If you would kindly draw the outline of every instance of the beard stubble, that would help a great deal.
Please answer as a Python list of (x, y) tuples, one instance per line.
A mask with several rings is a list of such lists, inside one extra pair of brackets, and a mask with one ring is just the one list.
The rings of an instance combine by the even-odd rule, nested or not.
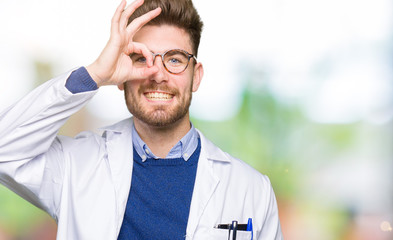
[[(174, 124), (181, 119), (188, 113), (192, 98), (192, 81), (190, 87), (186, 90), (182, 96), (179, 95), (179, 91), (176, 89), (170, 88), (166, 85), (158, 85), (153, 81), (146, 85), (140, 85), (137, 92), (138, 96), (136, 96), (130, 91), (128, 91), (127, 84), (126, 82), (124, 88), (125, 95), (125, 99), (127, 107), (130, 112), (134, 117), (147, 124), (151, 126), (158, 127), (165, 127)], [(168, 109), (168, 106), (162, 105), (156, 105), (153, 109), (148, 111), (144, 109), (138, 97), (142, 96), (144, 92), (149, 91), (154, 91), (159, 90), (163, 91), (168, 92), (176, 96), (180, 96), (181, 97), (179, 103), (175, 106)]]

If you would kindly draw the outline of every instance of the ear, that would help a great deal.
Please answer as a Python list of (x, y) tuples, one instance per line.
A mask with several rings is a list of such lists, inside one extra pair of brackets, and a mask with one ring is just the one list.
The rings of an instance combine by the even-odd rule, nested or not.
[(121, 91), (125, 90), (124, 89), (124, 83), (122, 84), (117, 85), (118, 89)]
[(203, 77), (204, 72), (202, 63), (200, 63), (198, 62), (194, 67), (194, 77), (193, 82), (192, 91), (195, 92), (198, 90), (200, 84)]

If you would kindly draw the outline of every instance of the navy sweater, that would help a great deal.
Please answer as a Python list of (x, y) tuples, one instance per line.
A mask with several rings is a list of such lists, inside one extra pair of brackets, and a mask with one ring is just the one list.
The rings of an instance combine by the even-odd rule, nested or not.
[(132, 177), (132, 182), (122, 226), (118, 238), (120, 240), (132, 240), (177, 239), (184, 239), (185, 237), (191, 201), (195, 180), (201, 145), (199, 140), (197, 148), (191, 157), (185, 162), (183, 158), (165, 159), (154, 159), (148, 158), (144, 163), (134, 148), (134, 163)]

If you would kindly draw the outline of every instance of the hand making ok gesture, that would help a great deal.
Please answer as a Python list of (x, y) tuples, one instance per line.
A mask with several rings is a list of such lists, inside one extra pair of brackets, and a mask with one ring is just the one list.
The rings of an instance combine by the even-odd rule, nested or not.
[[(161, 9), (157, 8), (135, 19), (128, 25), (128, 20), (135, 10), (143, 4), (143, 0), (136, 0), (126, 8), (126, 1), (122, 0), (121, 4), (117, 8), (111, 22), (111, 34), (108, 42), (99, 57), (90, 65), (86, 67), (87, 70), (93, 79), (97, 84), (98, 87), (105, 85), (121, 85), (125, 82), (135, 79), (142, 79), (147, 77), (157, 70), (153, 63), (153, 57), (149, 49), (144, 45), (133, 41), (133, 37), (139, 29), (140, 29), (151, 20), (160, 14)], [(132, 53), (143, 54), (147, 62), (147, 68), (135, 68), (129, 55)]]

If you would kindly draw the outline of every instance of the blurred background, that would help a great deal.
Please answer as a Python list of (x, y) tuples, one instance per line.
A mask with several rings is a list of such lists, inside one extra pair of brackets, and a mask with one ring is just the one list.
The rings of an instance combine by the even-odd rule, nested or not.
[[(205, 75), (200, 88), (193, 98), (191, 113), (194, 125), (221, 148), (248, 163), (270, 178), (276, 193), (284, 237), (288, 240), (342, 240), (384, 240), (393, 239), (393, 149), (393, 2), (388, 0), (216, 0), (194, 0), (195, 4), (205, 24), (198, 59), (204, 64)], [(32, 0), (0, 0), (0, 112), (49, 78), (79, 66), (88, 65), (99, 55), (109, 36), (110, 20), (119, 1), (109, 0)], [(47, 214), (29, 204), (0, 185), (0, 240), (35, 240), (56, 239), (56, 225)], [(104, 87), (82, 111), (71, 117), (60, 133), (71, 137), (83, 130), (95, 131), (98, 127), (113, 123), (129, 116), (123, 100), (123, 94), (114, 87)]]

